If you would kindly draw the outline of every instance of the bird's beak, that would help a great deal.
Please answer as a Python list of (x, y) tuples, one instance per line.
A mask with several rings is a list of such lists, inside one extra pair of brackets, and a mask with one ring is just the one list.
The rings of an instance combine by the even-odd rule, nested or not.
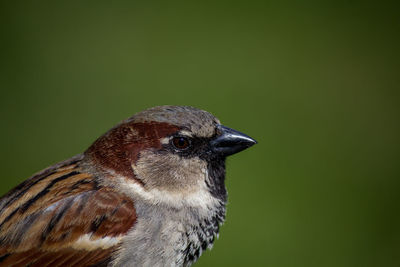
[(248, 148), (257, 143), (254, 139), (240, 132), (222, 125), (219, 125), (218, 128), (221, 134), (211, 141), (210, 143), (213, 151), (218, 154), (224, 156), (228, 156), (239, 152), (247, 148)]

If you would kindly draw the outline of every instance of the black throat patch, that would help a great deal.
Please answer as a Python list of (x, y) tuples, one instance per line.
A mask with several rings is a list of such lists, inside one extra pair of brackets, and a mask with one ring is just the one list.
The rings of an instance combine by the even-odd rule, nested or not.
[(223, 158), (216, 158), (212, 159), (209, 159), (208, 164), (208, 170), (209, 178), (206, 182), (207, 187), (208, 187), (211, 194), (218, 199), (226, 203), (227, 199), (227, 193), (225, 185), (225, 159)]

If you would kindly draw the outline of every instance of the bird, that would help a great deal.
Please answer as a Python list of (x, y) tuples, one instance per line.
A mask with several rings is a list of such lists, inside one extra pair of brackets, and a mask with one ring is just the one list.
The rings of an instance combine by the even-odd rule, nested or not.
[(227, 192), (225, 185), (225, 163), (226, 157), (248, 148), (257, 143), (254, 139), (240, 132), (222, 125), (218, 119), (208, 112), (189, 106), (156, 106), (140, 112), (121, 122), (100, 137), (84, 152), (37, 173), (14, 188), (0, 199), (0, 266), (191, 266), (205, 250), (212, 247), (226, 214)]

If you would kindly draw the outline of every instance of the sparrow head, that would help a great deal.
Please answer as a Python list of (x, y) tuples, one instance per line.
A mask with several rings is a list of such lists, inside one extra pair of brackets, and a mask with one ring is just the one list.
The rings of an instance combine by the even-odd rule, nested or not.
[(85, 153), (94, 165), (104, 171), (119, 174), (130, 184), (144, 192), (160, 193), (164, 195), (177, 195), (184, 198), (190, 195), (209, 193), (215, 198), (226, 201), (226, 192), (224, 183), (225, 175), (225, 158), (253, 145), (257, 142), (245, 134), (221, 125), (220, 121), (208, 112), (191, 107), (183, 106), (160, 106), (145, 110), (122, 122), (97, 140)]

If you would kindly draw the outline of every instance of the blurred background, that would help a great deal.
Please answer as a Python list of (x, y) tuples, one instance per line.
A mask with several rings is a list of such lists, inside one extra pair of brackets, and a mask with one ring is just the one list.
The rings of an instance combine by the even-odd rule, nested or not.
[(398, 9), (393, 2), (347, 1), (88, 1), (77, 3), (70, 2), (2, 1), (0, 5), (0, 106), (1, 124), (0, 139), (1, 195), (37, 171), (83, 151), (99, 136), (116, 123), (146, 108), (162, 104), (190, 105), (212, 112), (226, 125), (241, 131), (258, 140), (259, 144), (228, 159), (227, 182), (229, 201), (226, 222), (213, 249), (202, 256), (196, 266), (376, 266), (400, 266), (400, 126), (399, 122), (400, 70), (400, 22)]

